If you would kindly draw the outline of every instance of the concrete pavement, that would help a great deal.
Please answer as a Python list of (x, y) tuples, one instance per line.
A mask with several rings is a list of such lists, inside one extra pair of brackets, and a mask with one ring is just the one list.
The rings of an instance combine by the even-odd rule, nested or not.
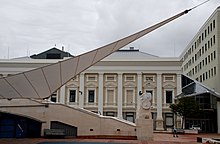
[(106, 143), (113, 144), (157, 144), (197, 144), (197, 137), (210, 138), (220, 138), (220, 135), (218, 134), (202, 134), (194, 135), (184, 134), (178, 135), (178, 138), (172, 136), (174, 135), (167, 133), (154, 133), (154, 141), (150, 141), (130, 140), (125, 140), (105, 139), (75, 139), (77, 138), (71, 139), (51, 139), (39, 138), (35, 138), (15, 139), (0, 139), (0, 144), (108, 144)]

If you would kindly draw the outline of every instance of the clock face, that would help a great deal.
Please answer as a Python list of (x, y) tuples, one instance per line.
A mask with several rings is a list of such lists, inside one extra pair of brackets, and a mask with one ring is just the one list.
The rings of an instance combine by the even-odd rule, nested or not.
[(143, 101), (142, 104), (142, 108), (148, 110), (146, 109), (150, 109), (151, 105), (152, 104), (148, 101)]

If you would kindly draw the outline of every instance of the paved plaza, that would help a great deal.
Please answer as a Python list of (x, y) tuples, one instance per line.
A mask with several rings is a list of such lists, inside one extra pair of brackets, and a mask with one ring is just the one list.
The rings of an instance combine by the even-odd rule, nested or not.
[(42, 138), (22, 139), (0, 139), (0, 144), (124, 144), (122, 143), (127, 144), (197, 144), (197, 137), (210, 138), (219, 138), (220, 140), (220, 135), (216, 134), (204, 134), (192, 135), (184, 134), (178, 135), (178, 138), (173, 136), (172, 134), (162, 133), (154, 133), (154, 141), (150, 141), (130, 140), (124, 140), (104, 139), (46, 139)]

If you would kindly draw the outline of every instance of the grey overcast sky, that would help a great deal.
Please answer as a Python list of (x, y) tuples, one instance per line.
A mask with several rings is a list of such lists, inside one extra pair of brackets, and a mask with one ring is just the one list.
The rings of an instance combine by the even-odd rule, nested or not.
[[(57, 48), (65, 47), (65, 51), (67, 51), (74, 55), (80, 54), (107, 44), (121, 38), (150, 26), (167, 18), (192, 7), (204, 1), (205, 0), (0, 0), (0, 59), (3, 59), (28, 56), (42, 52), (51, 48), (56, 44)], [(220, 0), (210, 0), (209, 2), (183, 16), (136, 41), (126, 46), (127, 48), (131, 46), (138, 48), (144, 52), (163, 57), (168, 57), (179, 56), (184, 49), (197, 32), (202, 25), (220, 4)]]

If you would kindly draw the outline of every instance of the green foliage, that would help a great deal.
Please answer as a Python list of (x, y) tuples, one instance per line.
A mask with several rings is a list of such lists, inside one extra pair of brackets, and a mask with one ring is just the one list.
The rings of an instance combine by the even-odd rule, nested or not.
[(177, 114), (178, 115), (184, 117), (182, 118), (189, 117), (194, 117), (198, 115), (199, 113), (199, 106), (198, 104), (193, 97), (187, 97), (179, 99), (179, 101), (175, 104), (171, 104), (170, 107), (173, 113)]

